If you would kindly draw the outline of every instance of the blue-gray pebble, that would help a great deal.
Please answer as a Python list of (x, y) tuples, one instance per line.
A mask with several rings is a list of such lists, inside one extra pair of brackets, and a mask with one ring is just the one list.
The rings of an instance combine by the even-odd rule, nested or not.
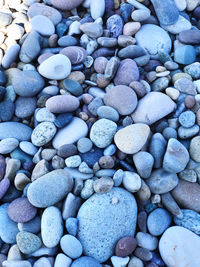
[(70, 235), (76, 236), (78, 228), (78, 219), (76, 218), (71, 217), (67, 218), (65, 222), (65, 226), (67, 231)]
[(12, 118), (14, 114), (15, 107), (13, 102), (10, 100), (7, 100), (0, 102), (0, 117), (1, 121), (5, 122), (6, 121), (10, 121)]
[(68, 78), (64, 80), (63, 83), (64, 88), (68, 91), (73, 95), (75, 96), (79, 96), (83, 93), (83, 89), (80, 83), (77, 81), (70, 79), (69, 80)]
[(11, 138), (10, 137), (18, 139), (20, 141), (26, 141), (30, 140), (32, 132), (32, 129), (28, 126), (24, 124), (17, 122), (2, 122), (4, 123), (0, 123), (0, 140), (7, 138)]
[(91, 257), (85, 256), (83, 256), (77, 259), (72, 263), (71, 267), (87, 267), (85, 266), (90, 267), (102, 267), (102, 266), (98, 261)]
[(179, 122), (183, 127), (188, 128), (192, 127), (195, 123), (195, 116), (194, 112), (190, 111), (186, 111), (182, 113), (181, 114), (179, 117)]

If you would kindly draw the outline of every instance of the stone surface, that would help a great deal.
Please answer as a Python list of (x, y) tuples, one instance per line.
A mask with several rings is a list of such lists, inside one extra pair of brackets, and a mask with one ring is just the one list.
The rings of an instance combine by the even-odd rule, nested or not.
[(18, 97), (16, 101), (15, 102), (15, 115), (19, 118), (26, 118), (32, 116), (35, 110), (36, 106), (36, 98), (34, 97)]
[(85, 61), (86, 57), (87, 53), (86, 55), (86, 50), (84, 48), (77, 46), (68, 46), (70, 47), (66, 47), (61, 50), (60, 53), (64, 55), (68, 58), (69, 58), (70, 61), (72, 65), (75, 64), (79, 64)]
[(61, 0), (57, 1), (59, 0), (52, 0), (51, 2), (54, 7), (62, 10), (70, 10), (75, 8), (79, 6), (82, 2), (82, 0), (75, 0), (72, 2), (69, 0), (65, 1)]
[(126, 236), (128, 237), (124, 237), (119, 240), (116, 245), (115, 250), (115, 255), (119, 257), (125, 257), (131, 254), (135, 249), (137, 245), (137, 243), (136, 239), (131, 236)]
[(102, 266), (98, 261), (91, 257), (85, 256), (83, 256), (79, 258), (74, 261), (73, 262), (71, 266), (72, 267), (86, 267), (84, 266), (91, 267), (100, 267)]
[(31, 184), (28, 189), (27, 194), (28, 199), (33, 206), (40, 207), (48, 207), (52, 205), (53, 205), (59, 201), (64, 198), (65, 195), (71, 190), (73, 185), (73, 181), (71, 177), (68, 173), (68, 172), (64, 170), (59, 169), (50, 172), (42, 176), (33, 182)]
[(11, 152), (17, 147), (18, 147), (19, 141), (15, 138), (6, 138), (1, 141), (0, 142), (0, 153), (3, 154), (7, 154)]
[(117, 37), (122, 34), (123, 25), (123, 21), (121, 17), (117, 14), (110, 16), (107, 21), (106, 24), (106, 28), (110, 31), (111, 35), (111, 37)]
[(128, 126), (120, 130), (115, 134), (114, 139), (116, 146), (123, 152), (129, 154), (133, 154), (139, 151), (145, 144), (147, 140), (150, 133), (150, 128), (145, 124), (140, 123), (136, 123)]
[[(159, 243), (159, 250), (162, 258), (167, 266), (171, 267), (175, 266), (179, 267), (186, 266), (192, 266), (196, 267), (199, 266), (200, 262), (199, 250), (200, 248), (200, 240), (199, 236), (198, 236), (187, 229), (184, 228), (179, 226), (174, 226), (169, 228), (168, 228), (162, 236)], [(189, 244), (193, 244), (192, 247), (187, 245)]]
[(56, 133), (56, 129), (55, 125), (51, 122), (41, 122), (33, 131), (31, 137), (32, 143), (36, 146), (42, 146), (48, 143), (53, 138)]
[[(78, 215), (79, 223), (78, 238), (82, 244), (85, 255), (89, 256), (94, 258), (100, 262), (104, 262), (113, 254), (114, 246), (119, 239), (125, 236), (133, 236), (135, 231), (137, 208), (136, 203), (134, 198), (131, 194), (124, 190), (120, 188), (114, 188), (109, 192), (101, 195), (95, 194), (84, 203), (79, 210)], [(117, 219), (113, 220), (113, 216)]]
[(117, 85), (119, 86), (115, 86), (110, 89), (109, 90), (104, 97), (104, 102), (107, 106), (111, 106), (112, 107), (118, 111), (120, 115), (128, 115), (132, 113), (135, 109), (137, 105), (137, 97), (135, 93), (130, 87), (123, 85)]
[(198, 136), (197, 136), (193, 138), (192, 139), (190, 143), (189, 151), (190, 153), (190, 157), (197, 162), (200, 162), (200, 155), (199, 151), (200, 145), (200, 137)]
[(68, 235), (65, 235), (61, 238), (60, 243), (61, 248), (66, 255), (73, 259), (79, 258), (81, 256), (82, 252), (83, 251), (82, 246), (79, 240), (75, 237), (71, 235), (67, 234)]
[(26, 125), (18, 122), (4, 122), (0, 124), (0, 140), (7, 138), (14, 138), (18, 140), (19, 141), (23, 141), (30, 140), (32, 132), (32, 129)]
[(58, 96), (54, 96), (48, 99), (46, 103), (46, 106), (49, 111), (55, 113), (60, 113), (71, 112), (75, 110), (79, 107), (79, 101), (76, 97), (69, 95), (56, 95)]
[(16, 241), (20, 251), (25, 254), (29, 254), (34, 252), (40, 248), (42, 244), (40, 238), (36, 235), (28, 232), (22, 231), (18, 233), (16, 237)]
[[(55, 33), (55, 28), (52, 21), (47, 17), (42, 15), (36, 15), (30, 20), (31, 28), (39, 33), (44, 36), (50, 36)], [(40, 26), (42, 25), (43, 27)]]
[(139, 123), (137, 122), (144, 123), (150, 125), (157, 121), (166, 116), (170, 113), (175, 109), (176, 105), (171, 99), (171, 98), (164, 94), (159, 92), (150, 92), (141, 99), (138, 103), (138, 105), (136, 109), (132, 115), (132, 117), (135, 123)]

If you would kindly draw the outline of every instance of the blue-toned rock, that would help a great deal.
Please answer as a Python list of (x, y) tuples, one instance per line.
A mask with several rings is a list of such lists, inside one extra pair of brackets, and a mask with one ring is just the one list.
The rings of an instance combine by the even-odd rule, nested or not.
[(57, 130), (55, 126), (52, 122), (41, 122), (41, 123), (37, 125), (35, 129), (33, 131), (31, 137), (32, 143), (36, 146), (42, 146), (48, 143), (53, 138), (56, 133), (56, 129)]
[(186, 65), (195, 62), (196, 58), (196, 52), (194, 47), (190, 45), (184, 45), (186, 46), (182, 46), (175, 49), (174, 54), (174, 61), (178, 63)]
[(76, 236), (78, 228), (78, 219), (76, 218), (71, 217), (67, 218), (65, 222), (65, 226), (67, 231), (70, 235)]
[(79, 258), (74, 261), (73, 262), (71, 266), (72, 267), (87, 267), (85, 266), (90, 267), (102, 267), (102, 266), (98, 261), (91, 257), (85, 256), (83, 256)]
[(155, 236), (159, 236), (160, 235), (171, 225), (172, 219), (171, 215), (170, 214), (167, 210), (160, 208), (158, 208), (156, 209), (150, 213), (147, 219), (147, 226), (150, 233), (151, 234)]
[(65, 235), (61, 238), (60, 243), (61, 248), (66, 255), (73, 259), (75, 259), (81, 256), (83, 249), (81, 244), (79, 240), (75, 237), (67, 234), (68, 235)]
[(62, 216), (60, 210), (56, 207), (52, 206), (45, 209), (42, 215), (41, 222), (41, 234), (42, 240), (45, 246), (49, 248), (53, 248), (53, 247), (57, 246), (63, 234), (63, 227)]
[(83, 246), (84, 254), (91, 257), (95, 258), (98, 262), (103, 262), (113, 255), (114, 251), (114, 247), (117, 241), (121, 238), (125, 236), (133, 236), (135, 231), (137, 216), (137, 205), (134, 196), (125, 190), (121, 188), (114, 188), (107, 193), (103, 194), (95, 194), (91, 197), (80, 207), (77, 218), (79, 219), (79, 223), (78, 238)]
[(62, 47), (73, 46), (77, 45), (77, 41), (76, 38), (72, 37), (74, 36), (67, 35), (66, 36), (62, 36), (62, 37), (58, 39), (58, 45)]
[(58, 267), (63, 266), (67, 267), (71, 266), (72, 260), (72, 259), (65, 255), (66, 254), (60, 253), (58, 254), (57, 255), (54, 263), (54, 267)]
[(12, 118), (14, 114), (15, 107), (13, 102), (10, 100), (7, 100), (0, 102), (0, 117), (1, 121), (5, 122), (6, 121), (10, 121)]
[(42, 245), (42, 243), (39, 237), (36, 235), (35, 234), (23, 231), (22, 231), (18, 233), (16, 237), (16, 241), (19, 249), (23, 254), (29, 254), (34, 252), (39, 249)]
[(18, 72), (16, 74), (12, 80), (12, 84), (15, 91), (18, 95), (26, 97), (30, 97), (34, 96), (40, 92), (44, 86), (44, 80), (37, 71), (29, 70), (24, 70), (26, 71)]
[(120, 6), (120, 9), (121, 15), (125, 23), (128, 22), (129, 19), (131, 15), (133, 8), (134, 7), (130, 4), (126, 3), (122, 3)]
[(25, 231), (33, 233), (37, 233), (40, 232), (41, 228), (41, 220), (39, 216), (36, 216), (36, 217), (31, 220), (31, 221), (24, 223), (18, 223), (18, 227), (19, 231)]
[(32, 157), (22, 151), (21, 149), (17, 148), (10, 153), (11, 158), (19, 160), (23, 163), (27, 162), (31, 162), (32, 161)]
[(69, 79), (65, 79), (63, 82), (64, 88), (68, 91), (73, 95), (78, 96), (82, 94), (83, 93), (83, 89), (80, 83), (77, 81)]
[(103, 150), (99, 148), (96, 147), (94, 148), (88, 152), (84, 153), (82, 153), (80, 154), (82, 161), (84, 161), (88, 166), (92, 168), (95, 163), (99, 161), (99, 160), (103, 155)]
[(42, 176), (30, 184), (29, 188), (28, 186), (27, 196), (31, 204), (37, 207), (48, 207), (54, 204), (63, 199), (66, 194), (71, 191), (71, 190), (73, 186), (73, 180), (67, 171), (61, 169), (57, 169), (57, 170), (52, 171)]
[(19, 231), (17, 227), (17, 223), (16, 223), (9, 218), (8, 215), (8, 208), (9, 204), (7, 203), (0, 206), (0, 236), (2, 240), (6, 243), (10, 244), (14, 244), (16, 241), (16, 236)]
[(124, 24), (122, 19), (120, 15), (116, 14), (108, 18), (106, 23), (106, 27), (110, 32), (111, 37), (117, 37), (122, 34), (123, 27), (123, 23)]
[(15, 138), (20, 141), (25, 141), (30, 140), (31, 135), (32, 133), (32, 129), (26, 125), (18, 122), (2, 122), (4, 123), (0, 123), (0, 140), (7, 138)]
[(198, 62), (194, 62), (196, 63), (193, 63), (185, 67), (184, 68), (184, 72), (185, 72), (190, 75), (194, 80), (195, 78), (195, 80), (200, 78), (200, 63)]
[(119, 119), (119, 114), (116, 109), (113, 108), (109, 106), (102, 106), (98, 108), (97, 111), (97, 115), (101, 118), (103, 118), (111, 120), (115, 122), (117, 122)]
[(137, 171), (142, 178), (148, 178), (151, 174), (154, 163), (154, 159), (152, 155), (150, 153), (143, 151), (141, 151), (133, 155), (133, 161), (136, 167)]
[(4, 12), (0, 12), (0, 26), (3, 27), (9, 25), (12, 21), (12, 15)]
[(32, 116), (36, 108), (37, 99), (34, 97), (18, 97), (16, 101), (15, 102), (15, 115), (19, 118), (26, 118)]
[(188, 128), (192, 127), (195, 123), (196, 116), (195, 116), (194, 112), (193, 112), (189, 110), (190, 111), (186, 111), (182, 113), (181, 114), (179, 117), (179, 122), (183, 127)]

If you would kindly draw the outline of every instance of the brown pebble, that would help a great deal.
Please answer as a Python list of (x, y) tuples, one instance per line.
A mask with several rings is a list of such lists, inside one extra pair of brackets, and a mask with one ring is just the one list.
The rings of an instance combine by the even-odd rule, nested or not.
[(115, 248), (115, 252), (116, 256), (121, 257), (125, 257), (131, 254), (135, 249), (137, 245), (137, 243), (136, 239), (131, 236), (126, 236), (128, 237), (124, 237), (120, 239), (117, 243)]
[(97, 77), (97, 86), (104, 89), (107, 85), (108, 87), (108, 84), (111, 82), (108, 80), (106, 80), (104, 75), (101, 75)]
[(142, 98), (146, 93), (145, 86), (141, 83), (137, 81), (133, 81), (129, 84), (129, 88), (130, 86), (135, 92), (139, 98)]
[(82, 120), (87, 121), (89, 117), (88, 117), (87, 113), (83, 112), (80, 112), (78, 115)]
[(93, 100), (93, 96), (87, 93), (83, 94), (82, 98), (83, 102), (87, 105), (89, 105), (92, 100)]
[(108, 59), (104, 57), (97, 57), (94, 62), (94, 68), (97, 73), (105, 74), (104, 73), (105, 69), (108, 61)]
[(69, 76), (66, 78), (73, 80), (74, 80), (80, 83), (81, 85), (85, 80), (85, 76), (83, 72), (79, 71), (75, 71), (71, 72)]
[(102, 156), (99, 160), (99, 164), (101, 168), (107, 168), (105, 169), (113, 168), (115, 164), (115, 163), (112, 157), (110, 156)]
[(187, 95), (184, 102), (186, 107), (186, 108), (190, 109), (193, 108), (196, 102), (195, 99), (195, 97), (193, 96), (188, 95), (188, 97)]

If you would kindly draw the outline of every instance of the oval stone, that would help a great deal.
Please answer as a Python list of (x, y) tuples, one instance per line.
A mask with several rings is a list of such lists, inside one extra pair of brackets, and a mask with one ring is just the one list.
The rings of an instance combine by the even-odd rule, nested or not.
[(42, 176), (30, 184), (29, 188), (28, 186), (27, 196), (30, 203), (36, 207), (44, 208), (53, 205), (64, 198), (68, 192), (70, 192), (73, 186), (73, 180), (69, 174), (66, 170), (58, 169), (53, 171), (52, 171)]
[(62, 113), (75, 111), (79, 106), (80, 102), (79, 102), (78, 98), (75, 97), (71, 95), (58, 95), (50, 98), (46, 101), (46, 106), (49, 111), (55, 113)]
[(70, 46), (63, 48), (60, 52), (60, 54), (62, 54), (68, 57), (71, 62), (71, 64), (79, 64), (85, 61), (87, 54), (85, 49), (81, 47), (77, 46)]
[(176, 108), (176, 104), (171, 100), (171, 98), (163, 93), (159, 92), (151, 92), (146, 95), (139, 101), (136, 109), (132, 115), (132, 118), (136, 124), (137, 122), (144, 123), (150, 125), (171, 113)]
[(3, 139), (0, 143), (0, 154), (7, 154), (11, 152), (16, 148), (18, 147), (19, 143), (19, 141), (15, 138), (7, 138)]
[(33, 131), (31, 137), (32, 143), (36, 146), (42, 146), (48, 143), (54, 136), (56, 132), (56, 128), (54, 124), (51, 122), (43, 122), (36, 126), (36, 127)]
[(38, 68), (39, 73), (44, 77), (48, 79), (52, 79), (59, 80), (65, 79), (71, 72), (71, 63), (69, 59), (69, 58), (64, 55), (58, 54), (57, 54), (48, 58), (44, 61), (42, 62)]
[(35, 216), (37, 212), (37, 209), (32, 205), (31, 204), (26, 197), (21, 197), (23, 198), (18, 198), (14, 200), (9, 204), (8, 211), (8, 216), (14, 221), (18, 223), (24, 223), (29, 221), (33, 219)]
[(79, 258), (74, 261), (73, 262), (71, 266), (72, 267), (86, 267), (84, 266), (91, 267), (102, 267), (102, 266), (98, 261), (91, 257), (85, 256), (83, 256)]
[(74, 117), (72, 121), (66, 126), (58, 131), (52, 142), (54, 148), (58, 149), (61, 146), (67, 144), (71, 144), (76, 142), (81, 138), (86, 136), (88, 132), (88, 127), (86, 123), (81, 119), (76, 117)]
[(109, 31), (111, 35), (111, 37), (117, 37), (122, 34), (123, 26), (123, 21), (120, 15), (116, 14), (114, 15), (113, 15), (108, 18), (106, 23), (106, 27)]
[[(36, 15), (30, 20), (31, 28), (39, 33), (44, 36), (50, 36), (55, 33), (55, 28), (53, 23), (48, 17), (41, 15)], [(42, 24), (42, 28), (41, 26)]]
[[(199, 252), (200, 248), (200, 237), (195, 234), (189, 230), (185, 228), (178, 226), (174, 226), (167, 229), (162, 236), (159, 243), (159, 248), (160, 254), (166, 265), (170, 267), (175, 267), (173, 266), (180, 267), (187, 266), (196, 267), (200, 266), (200, 256)], [(188, 244), (193, 244), (191, 245)]]
[(121, 188), (113, 188), (110, 192), (103, 194), (95, 194), (86, 201), (80, 208), (77, 216), (79, 220), (78, 238), (83, 246), (84, 254), (91, 257), (95, 258), (98, 262), (103, 262), (113, 255), (114, 251), (114, 247), (117, 241), (121, 238), (125, 236), (133, 236), (135, 231), (137, 216), (137, 205), (134, 196), (125, 190)]
[(53, 247), (57, 246), (63, 234), (63, 227), (62, 216), (60, 211), (57, 207), (53, 207), (53, 206), (45, 209), (42, 215), (41, 224), (41, 232), (42, 240), (45, 246), (49, 248), (53, 248)]
[(2, 122), (4, 123), (0, 123), (0, 140), (2, 140), (6, 138), (14, 138), (18, 140), (19, 141), (26, 141), (30, 140), (32, 132), (32, 129), (26, 125), (18, 122)]
[(51, 0), (51, 4), (55, 7), (62, 10), (71, 10), (79, 6), (83, 1), (84, 0), (72, 0), (74, 1), (68, 0)]
[(137, 245), (137, 243), (136, 239), (131, 236), (126, 236), (128, 237), (124, 237), (120, 239), (117, 243), (115, 248), (115, 252), (116, 256), (121, 257), (125, 257), (132, 253), (135, 249)]
[(108, 91), (104, 97), (104, 103), (108, 106), (110, 106), (117, 110), (121, 115), (128, 115), (132, 113), (135, 109), (137, 105), (137, 97), (135, 93), (130, 87), (123, 85), (117, 85), (119, 86), (115, 86), (108, 90)]
[(114, 139), (116, 146), (123, 152), (129, 154), (133, 154), (139, 151), (145, 144), (148, 138), (150, 133), (150, 129), (148, 125), (140, 123), (136, 123), (138, 124), (133, 124), (121, 129), (115, 134)]

